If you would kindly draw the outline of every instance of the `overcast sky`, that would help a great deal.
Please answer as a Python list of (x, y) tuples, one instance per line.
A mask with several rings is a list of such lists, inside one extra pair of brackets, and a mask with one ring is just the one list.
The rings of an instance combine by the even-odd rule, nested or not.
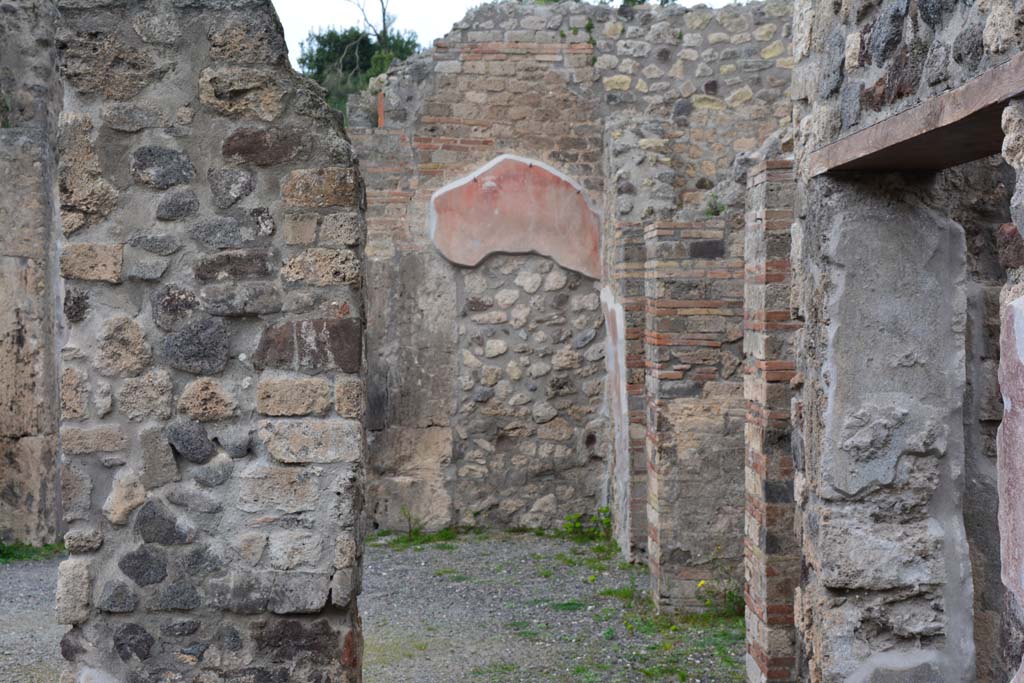
[[(283, 25), (292, 63), (297, 66), (297, 59), (300, 53), (299, 44), (305, 40), (310, 31), (330, 27), (345, 27), (363, 24), (358, 10), (345, 0), (273, 0)], [(422, 46), (429, 47), (434, 39), (442, 37), (465, 15), (468, 9), (482, 4), (481, 0), (390, 0), (390, 13), (397, 17), (397, 28), (407, 31), (415, 31)], [(705, 0), (705, 4), (720, 6), (726, 4), (726, 0)], [(682, 0), (679, 4), (688, 5), (700, 4), (695, 1)], [(379, 7), (377, 0), (368, 0), (368, 4)]]

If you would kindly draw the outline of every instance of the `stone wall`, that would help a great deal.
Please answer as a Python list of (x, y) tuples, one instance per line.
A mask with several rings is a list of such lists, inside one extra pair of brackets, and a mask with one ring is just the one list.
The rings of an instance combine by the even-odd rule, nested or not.
[(944, 91), (954, 88), (1021, 50), (1024, 34), (1021, 30), (1021, 13), (1012, 0), (977, 3), (954, 0), (928, 0), (924, 2), (855, 0), (838, 4), (819, 0), (796, 0), (794, 8), (794, 55), (800, 64), (794, 75), (794, 95), (810, 106), (800, 110), (801, 127), (810, 148), (816, 148), (852, 131), (859, 130)]
[(973, 619), (978, 681), (1009, 681), (1024, 651), (1024, 637), (1020, 612), (1001, 580), (1001, 557), (999, 537), (996, 436), (1003, 414), (998, 378), (1000, 324), (999, 317), (999, 295), (1006, 282), (1006, 271), (1024, 265), (1024, 242), (1010, 222), (1010, 197), (1014, 183), (1013, 170), (999, 159), (986, 159), (943, 172), (937, 180), (937, 194), (947, 197), (949, 215), (964, 227), (966, 240), (967, 280), (967, 314), (966, 355), (964, 524), (968, 540), (974, 590)]
[(842, 180), (816, 179), (803, 228), (815, 227), (794, 237), (802, 246), (800, 309), (806, 321), (797, 369), (803, 376), (798, 491), (805, 567), (798, 597), (797, 621), (811, 680), (840, 680), (853, 676), (890, 680), (913, 676), (926, 680), (968, 681), (975, 675), (971, 618), (971, 580), (962, 510), (964, 451), (965, 330), (966, 326), (965, 247), (962, 227), (937, 208), (924, 186), (887, 177)]
[[(431, 195), (446, 185), (469, 175), (505, 151), (552, 165), (579, 184), (584, 194), (599, 199), (602, 186), (600, 123), (596, 99), (586, 94), (591, 48), (583, 39), (541, 42), (524, 37), (506, 44), (494, 36), (498, 20), (546, 21), (522, 7), (506, 4), (478, 9), (426, 54), (415, 57), (388, 74), (383, 94), (383, 127), (377, 127), (377, 95), (354, 98), (349, 109), (353, 140), (362, 157), (368, 188), (369, 363), (371, 420), (369, 510), (376, 525), (404, 529), (403, 508), (427, 528), (478, 523), (558, 527), (569, 513), (594, 513), (600, 502), (608, 431), (595, 423), (603, 394), (602, 329), (593, 280), (562, 268), (550, 259), (493, 257), (472, 268), (453, 266), (439, 254), (427, 231)], [(589, 328), (595, 337), (582, 345)]]
[[(806, 566), (797, 599), (802, 655), (810, 680), (838, 680), (854, 674), (869, 680), (891, 680), (914, 675), (952, 680), (1006, 680), (1019, 658), (1018, 609), (992, 576), (999, 560), (994, 517), (992, 434), (1001, 410), (993, 404), (994, 292), (1000, 281), (996, 244), (1006, 207), (1004, 176), (982, 163), (929, 177), (916, 174), (806, 178), (806, 154), (965, 82), (1020, 51), (1020, 11), (1012, 3), (854, 2), (840, 4), (799, 0), (795, 7), (793, 91), (797, 129), (798, 209), (793, 238), (793, 261), (800, 314), (805, 320), (798, 369), (803, 381), (795, 434), (798, 457), (797, 498)], [(912, 432), (930, 423), (938, 427), (931, 445)], [(890, 564), (886, 557), (891, 550), (903, 563), (897, 572), (869, 571)], [(938, 350), (930, 336), (947, 334), (952, 324), (952, 345)], [(932, 303), (937, 295), (958, 307), (944, 312)], [(933, 252), (933, 261), (923, 264), (911, 252)], [(913, 317), (893, 316), (901, 307)]]
[(59, 522), (56, 457), (57, 409), (55, 367), (51, 232), (56, 219), (54, 143), (61, 90), (56, 74), (55, 9), (50, 3), (20, 1), (0, 4), (4, 19), (0, 24), (0, 186), (4, 187), (0, 197), (0, 542), (49, 543), (57, 540)]
[[(1021, 607), (1024, 603), (1024, 556), (1021, 541), (1024, 536), (1024, 510), (1019, 493), (1024, 478), (1022, 474), (1022, 438), (1020, 408), (1024, 403), (1024, 357), (1021, 352), (1023, 287), (1024, 278), (1019, 251), (1014, 255), (1002, 255), (1001, 263), (1007, 270), (1007, 281), (999, 296), (1000, 341), (998, 378), (1004, 409), (997, 436), (998, 512), (1000, 545), (1001, 577), (1006, 590), (1006, 606), (1002, 611), (1002, 624), (1012, 624), (1010, 614), (1016, 617), (1015, 628), (1004, 628), (1000, 640), (1003, 645), (1003, 660), (1010, 672), (1017, 669), (1012, 681), (1020, 681), (1024, 675), (1024, 665), (1020, 659), (1022, 636)], [(1024, 101), (1017, 99), (1010, 102), (1003, 113), (1002, 126), (1004, 132), (1003, 157), (1016, 173), (1016, 187), (1011, 199), (1012, 225), (1020, 237), (1024, 221), (1024, 196), (1022, 180), (1024, 171)]]
[(452, 501), (461, 514), (458, 523), (468, 525), (546, 527), (559, 524), (568, 514), (592, 515), (605, 502), (601, 496), (608, 437), (605, 423), (599, 415), (604, 389), (604, 327), (596, 284), (592, 279), (562, 268), (546, 258), (496, 255), (474, 270), (456, 272), (467, 315), (459, 326), (457, 441), (453, 456), (458, 482)]
[(123, 3), (63, 1), (59, 56), (66, 86), (59, 141), (62, 236), (59, 253), (66, 336), (61, 351), (61, 430), (63, 511), (71, 557), (59, 566), (57, 621), (71, 626), (60, 647), (69, 665), (64, 681), (360, 681), (361, 638), (355, 599), (360, 584), (360, 518), (364, 447), (362, 246), (365, 238), (363, 185), (338, 113), (328, 108), (317, 85), (294, 74), (288, 65), (282, 29), (267, 0)]
[[(604, 294), (606, 314), (622, 315), (604, 353), (609, 375), (621, 382), (604, 397), (603, 415), (614, 425), (611, 435), (577, 428), (572, 441), (597, 436), (596, 453), (610, 452), (607, 464), (592, 461), (588, 467), (605, 471), (578, 493), (584, 500), (608, 498), (618, 540), (630, 558), (645, 552), (650, 538), (666, 537), (688, 511), (675, 505), (679, 497), (663, 488), (661, 498), (648, 498), (648, 349), (658, 347), (657, 367), (664, 380), (698, 387), (724, 369), (719, 397), (727, 397), (708, 436), (733, 431), (728, 402), (742, 412), (738, 367), (742, 298), (741, 234), (715, 226), (691, 230), (694, 253), (676, 254), (697, 281), (703, 272), (731, 273), (702, 292), (645, 291), (645, 280), (676, 276), (648, 255), (647, 232), (681, 223), (686, 209), (699, 215), (710, 188), (730, 176), (736, 153), (753, 151), (768, 134), (788, 120), (789, 44), (788, 6), (781, 2), (713, 10), (673, 7), (610, 8), (567, 2), (551, 5), (490, 4), (473, 11), (430, 51), (396, 68), (364, 97), (349, 104), (355, 143), (365, 162), (369, 189), (369, 278), (372, 290), (391, 291), (378, 319), (371, 304), (371, 368), (379, 364), (369, 391), (384, 417), (371, 448), (375, 471), (370, 496), (378, 523), (392, 526), (402, 505), (436, 525), (466, 520), (464, 511), (446, 512), (460, 476), (449, 455), (459, 453), (460, 387), (454, 364), (466, 348), (455, 323), (463, 313), (457, 282), (461, 275), (438, 258), (425, 229), (429, 194), (501, 154), (510, 153), (547, 163), (574, 180), (603, 212)], [(670, 311), (679, 333), (688, 330), (716, 345), (724, 334), (737, 349), (696, 361), (687, 358), (686, 341), (669, 334), (645, 339), (645, 327), (663, 311)], [(743, 449), (738, 438), (711, 457), (739, 480)], [(397, 312), (425, 322), (411, 348), (398, 340), (409, 337), (402, 322), (390, 322)], [(740, 505), (729, 516), (729, 558), (739, 558)], [(666, 568), (693, 550), (672, 539), (663, 554)], [(404, 271), (421, 272), (422, 288), (408, 286)], [(548, 516), (547, 526), (574, 510), (560, 505)], [(648, 525), (648, 508), (659, 511), (664, 530)], [(662, 483), (680, 461), (665, 456)], [(410, 443), (429, 443), (428, 448), (412, 449)], [(438, 370), (422, 378), (422, 367)], [(577, 450), (581, 463), (591, 454)], [(596, 409), (596, 393), (586, 400)]]

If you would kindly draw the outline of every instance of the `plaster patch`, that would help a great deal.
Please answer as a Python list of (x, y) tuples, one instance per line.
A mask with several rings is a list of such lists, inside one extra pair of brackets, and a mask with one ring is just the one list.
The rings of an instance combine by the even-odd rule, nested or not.
[(492, 253), (537, 253), (550, 257), (564, 267), (597, 279), (602, 276), (600, 215), (590, 204), (581, 185), (552, 167), (538, 161), (507, 154), (499, 156), (473, 173), (442, 188), (433, 194), (429, 206), (428, 234), (444, 256), (457, 265), (475, 266)]

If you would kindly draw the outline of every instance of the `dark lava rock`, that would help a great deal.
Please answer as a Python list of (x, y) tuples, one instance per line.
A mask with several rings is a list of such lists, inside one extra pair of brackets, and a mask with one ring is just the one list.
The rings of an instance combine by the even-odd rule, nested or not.
[(140, 509), (136, 515), (134, 529), (146, 543), (156, 543), (162, 545), (184, 545), (192, 542), (192, 534), (186, 529), (179, 527), (177, 517), (161, 503), (155, 500), (149, 500)]
[(180, 579), (161, 588), (156, 600), (156, 609), (163, 611), (187, 611), (200, 607), (201, 599), (197, 589), (191, 582), (185, 579)]
[(81, 643), (82, 635), (80, 627), (72, 627), (62, 638), (60, 644), (61, 655), (66, 661), (73, 662), (80, 656), (86, 652), (86, 647)]
[(255, 250), (235, 250), (202, 257), (196, 260), (194, 267), (194, 272), (197, 279), (205, 281), (211, 281), (225, 279), (238, 280), (265, 279), (270, 277), (274, 272), (275, 257), (273, 251)]
[(167, 558), (165, 552), (161, 549), (150, 546), (144, 545), (137, 549), (122, 556), (118, 563), (119, 569), (139, 586), (153, 585), (161, 582), (167, 577)]
[(157, 288), (151, 295), (150, 300), (154, 322), (161, 329), (165, 331), (172, 331), (191, 318), (193, 313), (199, 308), (199, 299), (192, 290), (169, 284)]
[(160, 189), (165, 189), (181, 184), (190, 182), (195, 176), (195, 170), (187, 155), (180, 151), (158, 146), (144, 146), (135, 150), (132, 155), (131, 168), (131, 174), (136, 181)]
[(114, 635), (114, 647), (122, 661), (127, 662), (134, 656), (140, 660), (146, 660), (150, 655), (151, 649), (155, 642), (154, 638), (142, 627), (138, 624), (130, 623), (119, 628)]
[(200, 294), (203, 309), (212, 315), (234, 317), (256, 316), (279, 312), (283, 306), (281, 292), (271, 283), (241, 283), (243, 284), (211, 285), (203, 288)]
[(156, 219), (163, 221), (170, 221), (179, 220), (193, 215), (199, 211), (199, 202), (195, 192), (189, 189), (180, 189), (169, 192), (163, 196), (157, 206)]
[(127, 584), (121, 581), (107, 581), (104, 586), (97, 602), (97, 608), (105, 612), (114, 613), (129, 613), (135, 610), (138, 605), (138, 598)]
[(80, 322), (86, 318), (89, 310), (90, 296), (87, 291), (73, 288), (67, 289), (63, 305), (64, 314), (67, 320), (72, 323), (76, 323)]
[[(886, 61), (893, 51), (901, 42), (903, 31), (903, 24), (908, 8), (908, 0), (896, 0), (883, 8), (871, 31), (868, 43), (868, 49), (874, 64), (880, 66)], [(830, 40), (829, 49), (832, 49)]]
[(179, 241), (175, 236), (166, 234), (158, 234), (156, 235), (137, 235), (131, 238), (129, 244), (133, 247), (144, 250), (151, 253), (163, 256), (168, 256), (174, 253), (179, 249), (181, 245)]
[(213, 375), (222, 371), (227, 363), (229, 351), (228, 344), (228, 332), (226, 324), (220, 318), (201, 318), (187, 323), (180, 329), (168, 335), (162, 340), (161, 353), (163, 360), (174, 369), (199, 375)]
[(300, 131), (292, 129), (272, 128), (267, 129), (247, 128), (240, 128), (227, 137), (222, 146), (223, 157), (261, 166), (269, 166), (308, 156), (309, 148), (306, 136)]
[(205, 464), (215, 455), (216, 451), (214, 444), (210, 441), (205, 427), (196, 420), (180, 420), (167, 427), (166, 432), (167, 439), (176, 453), (190, 462), (197, 464)]
[(182, 637), (191, 635), (197, 632), (201, 626), (200, 622), (193, 620), (184, 620), (163, 625), (160, 630), (161, 635), (168, 637)]
[(311, 623), (294, 620), (281, 620), (254, 622), (251, 627), (251, 633), (256, 645), (257, 652), (271, 658), (275, 661), (290, 661), (298, 657), (316, 663), (338, 662), (342, 656), (341, 639), (338, 633), (331, 628), (327, 620), (322, 619)]
[(250, 172), (240, 169), (229, 169), (208, 170), (208, 181), (212, 193), (214, 205), (220, 209), (225, 209), (230, 207), (253, 192), (255, 188), (255, 179)]
[(229, 479), (233, 470), (233, 463), (229, 460), (220, 459), (203, 467), (196, 469), (193, 476), (196, 483), (200, 486), (206, 488), (213, 488), (221, 485)]

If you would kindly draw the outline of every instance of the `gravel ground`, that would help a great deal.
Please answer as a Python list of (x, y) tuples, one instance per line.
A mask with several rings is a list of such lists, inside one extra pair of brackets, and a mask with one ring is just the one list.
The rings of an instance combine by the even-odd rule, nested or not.
[[(742, 681), (743, 624), (737, 619), (676, 623), (654, 616), (643, 593), (645, 571), (622, 563), (600, 545), (532, 535), (491, 532), (399, 549), (392, 538), (379, 538), (367, 547), (363, 594), (360, 599), (365, 639), (365, 683), (637, 683), (656, 682), (719, 683)], [(61, 666), (58, 643), (65, 629), (52, 621), (57, 560), (0, 565), (0, 683), (57, 683)]]
[(454, 543), (437, 543), (400, 551), (380, 546), (390, 539), (378, 539), (367, 551), (363, 595), (360, 599), (365, 639), (365, 683), (576, 683), (665, 681), (699, 683), (743, 681), (743, 627), (740, 619), (711, 619), (688, 625), (655, 616), (640, 586), (645, 584), (646, 571), (623, 563), (597, 545), (526, 534), (461, 535)]
[(54, 600), (58, 559), (43, 561), (17, 562), (0, 566), (0, 683), (57, 683), (62, 666), (59, 650), (59, 642), (66, 628), (56, 624), (54, 618)]

